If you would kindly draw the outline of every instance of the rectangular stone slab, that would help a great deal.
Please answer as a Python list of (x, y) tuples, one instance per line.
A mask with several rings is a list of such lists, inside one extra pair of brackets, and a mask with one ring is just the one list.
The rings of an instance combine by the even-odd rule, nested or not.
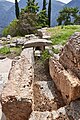
[[(8, 80), (2, 93), (2, 101), (1, 99), (3, 111), (5, 115), (7, 120), (28, 120), (29, 116), (30, 115), (32, 111), (33, 95), (33, 86), (34, 74), (33, 65), (31, 64), (32, 58), (32, 49), (30, 53), (30, 49), (25, 49), (26, 53), (23, 50), (23, 52), (20, 59), (16, 61), (16, 63), (12, 66), (10, 71), (9, 73)], [(26, 55), (27, 51), (28, 53), (28, 55)]]
[(66, 71), (63, 67), (56, 59), (52, 58), (49, 60), (49, 66), (50, 74), (58, 89), (59, 90), (60, 90), (65, 102), (67, 103), (71, 102), (71, 101), (76, 99), (79, 98), (80, 98), (80, 80), (76, 77), (73, 75), (72, 74), (72, 73)]

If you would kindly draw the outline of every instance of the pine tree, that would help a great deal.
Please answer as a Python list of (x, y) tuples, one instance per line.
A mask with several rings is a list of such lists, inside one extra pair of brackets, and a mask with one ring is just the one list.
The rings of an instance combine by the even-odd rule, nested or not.
[(17, 0), (15, 0), (15, 11), (16, 17), (18, 20), (19, 16), (19, 8)]
[(43, 9), (41, 10), (46, 10), (46, 4), (47, 6), (46, 1), (47, 0), (43, 0)]
[(51, 24), (51, 0), (49, 0), (48, 11), (48, 16), (49, 28)]
[(27, 11), (25, 12), (37, 13), (39, 10), (38, 2), (37, 4), (35, 1), (36, 0), (27, 0), (27, 5), (25, 10)]

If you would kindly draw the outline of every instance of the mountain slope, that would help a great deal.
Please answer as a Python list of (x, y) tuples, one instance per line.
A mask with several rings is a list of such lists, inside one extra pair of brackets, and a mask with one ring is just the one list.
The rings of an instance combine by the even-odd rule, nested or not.
[[(9, 24), (15, 17), (15, 6), (13, 5), (6, 13), (6, 15), (5, 13), (3, 17), (2, 15), (2, 20), (1, 18), (0, 23), (3, 27), (3, 28)], [(51, 24), (52, 26), (56, 25), (56, 18), (58, 17), (58, 13), (60, 9), (64, 6), (64, 4), (58, 1), (54, 0), (54, 2), (53, 0), (51, 6), (52, 4), (52, 17)], [(20, 9), (25, 7), (27, 3), (26, 4), (26, 0), (20, 0), (19, 4), (20, 8)], [(41, 11), (43, 4), (43, 0), (36, 0), (36, 3), (37, 1)], [(50, 0), (47, 0), (47, 4), (49, 1)], [(4, 20), (5, 18), (5, 22)]]
[(51, 21), (51, 26), (53, 26), (57, 25), (56, 19), (58, 18), (59, 12), (63, 7), (65, 4), (61, 2), (57, 1), (53, 0), (55, 1), (52, 1), (52, 9), (51, 16), (52, 14)]
[(78, 7), (80, 11), (80, 0), (72, 0), (72, 1), (65, 5), (65, 7)]
[[(6, 24), (6, 20), (5, 17), (6, 13), (14, 4), (11, 2), (4, 0), (0, 0), (0, 30), (6, 25), (2, 24), (5, 22)], [(9, 16), (8, 15), (8, 17), (9, 17)], [(4, 19), (3, 20), (3, 18), (4, 18)]]
[[(8, 1), (2, 0), (4, 1), (0, 1), (0, 11), (1, 9), (2, 8), (6, 11), (10, 9), (14, 4), (14, 3)], [(0, 12), (0, 13), (1, 13), (2, 12)]]

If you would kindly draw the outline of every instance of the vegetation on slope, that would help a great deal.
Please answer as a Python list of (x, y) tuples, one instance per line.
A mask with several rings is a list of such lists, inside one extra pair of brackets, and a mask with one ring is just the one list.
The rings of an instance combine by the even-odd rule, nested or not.
[(51, 36), (51, 40), (54, 46), (55, 45), (61, 44), (64, 45), (72, 34), (75, 32), (80, 32), (80, 25), (70, 25), (66, 26), (59, 26), (52, 28), (48, 29), (48, 31)]
[(21, 46), (17, 47), (10, 47), (10, 48), (5, 46), (4, 47), (0, 49), (0, 56), (4, 56), (4, 55), (8, 57), (13, 58), (20, 55), (21, 51), (22, 51), (22, 47)]

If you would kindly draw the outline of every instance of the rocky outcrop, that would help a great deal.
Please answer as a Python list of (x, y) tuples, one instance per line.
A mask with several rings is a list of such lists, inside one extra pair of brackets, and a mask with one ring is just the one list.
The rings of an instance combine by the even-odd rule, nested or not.
[(80, 80), (80, 32), (75, 33), (72, 37), (71, 35), (71, 37), (63, 49), (60, 55), (60, 59), (59, 60), (62, 65), (67, 69), (69, 69), (75, 73), (79, 78)]
[(29, 116), (32, 111), (33, 95), (32, 89), (34, 76), (33, 73), (34, 73), (33, 71), (33, 67), (29, 60), (29, 59), (26, 58), (28, 57), (23, 54), (21, 57), (22, 58), (18, 60), (11, 69), (9, 74), (9, 78), (7, 83), (2, 93), (2, 102), (3, 112), (5, 113), (7, 120), (28, 120)]

